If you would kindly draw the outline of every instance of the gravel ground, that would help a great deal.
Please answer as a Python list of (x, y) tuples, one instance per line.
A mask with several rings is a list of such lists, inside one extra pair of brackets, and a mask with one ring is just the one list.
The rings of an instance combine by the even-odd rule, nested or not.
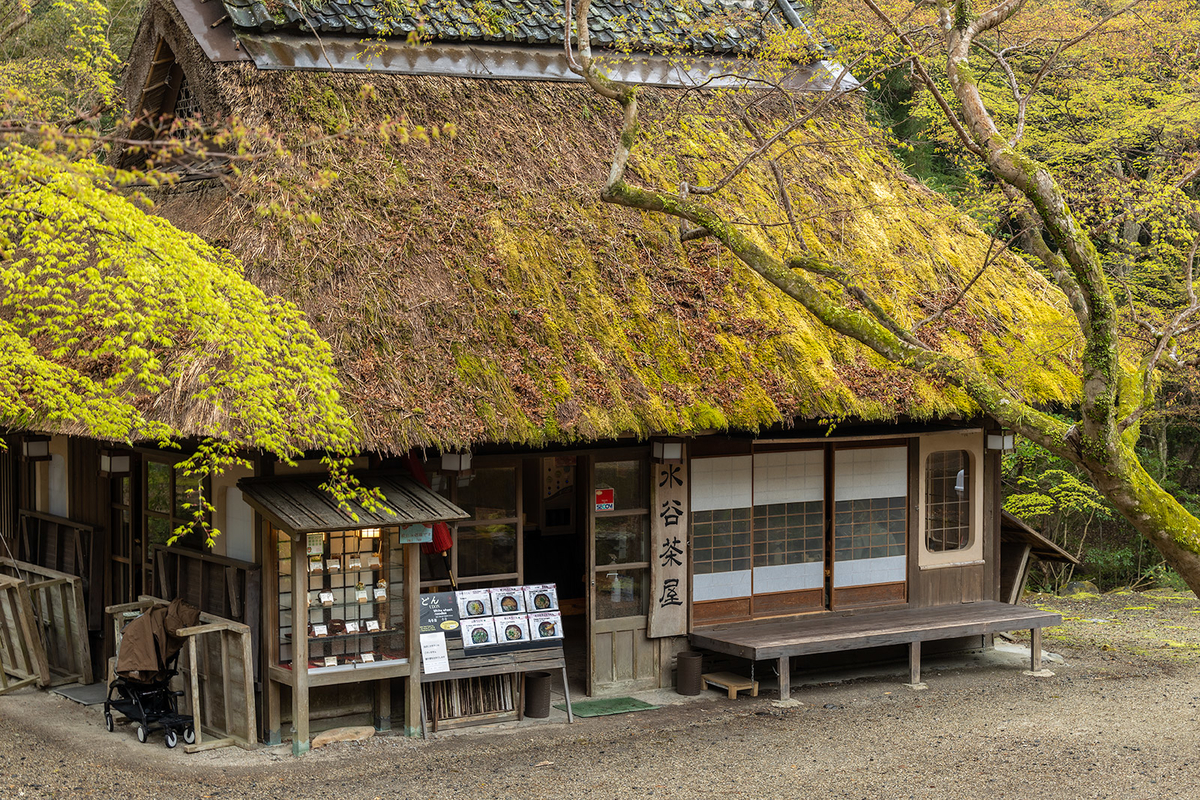
[(332, 746), (293, 760), (286, 748), (265, 748), (249, 753), (231, 749), (188, 755), (155, 744), (139, 745), (127, 726), (106, 734), (100, 711), (31, 689), (0, 697), (0, 797), (207, 798), (323, 798), (327, 800), (393, 798), (794, 798), (1200, 798), (1200, 602), (1191, 594), (1155, 593), (1067, 599), (1035, 596), (1029, 602), (1064, 613), (1065, 626), (1047, 633), (1047, 648), (1065, 656), (1050, 679), (1024, 676), (1012, 656), (993, 655), (963, 669), (954, 662), (926, 663), (927, 691), (908, 691), (894, 675), (804, 686), (792, 694), (803, 706), (776, 709), (770, 698), (714, 699), (635, 714), (585, 720), (572, 725), (541, 723), (498, 732), (478, 731), (424, 743), (391, 736)]

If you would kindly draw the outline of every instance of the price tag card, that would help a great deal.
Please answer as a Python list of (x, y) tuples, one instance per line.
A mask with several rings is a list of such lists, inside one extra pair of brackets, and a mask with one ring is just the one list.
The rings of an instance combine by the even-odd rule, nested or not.
[(532, 640), (561, 639), (563, 635), (562, 630), (561, 616), (558, 611), (533, 613), (528, 615), (530, 634)]
[(355, 555), (348, 558), (347, 570), (360, 570), (362, 567), (362, 561), (360, 556)]
[(441, 632), (421, 633), (420, 638), (422, 662), (422, 671), (427, 674), (449, 672), (450, 668), (445, 634)]
[(380, 558), (378, 553), (372, 553), (369, 557), (368, 566), (371, 568), (377, 568), (381, 566)]
[(541, 611), (558, 611), (558, 591), (552, 582), (525, 586), (525, 610), (532, 614)]
[(387, 599), (387, 591), (385, 588), (376, 587), (374, 590), (374, 598), (378, 601)]
[(332, 591), (322, 591), (319, 595), (319, 600), (323, 606), (331, 606), (334, 602), (334, 595)]
[(360, 629), (360, 624), (356, 621), (349, 621), (345, 623), (345, 630), (347, 634), (359, 633)]
[(328, 630), (326, 624), (313, 624), (313, 637), (324, 637), (328, 635)]
[(331, 558), (327, 562), (327, 570), (331, 572), (334, 571), (339, 571), (341, 568), (341, 564), (340, 559)]
[(366, 588), (356, 590), (356, 597), (358, 603), (364, 603), (368, 602), (370, 598)]
[(516, 614), (525, 612), (525, 597), (521, 586), (513, 587), (493, 588), (489, 590), (493, 612), (497, 616), (505, 614)]
[(320, 555), (316, 555), (309, 558), (309, 569), (310, 573), (324, 572), (324, 562)]
[(367, 632), (378, 632), (380, 629), (380, 623), (376, 620), (369, 620), (365, 622)]
[(337, 656), (325, 656), (324, 659), (324, 666), (329, 667), (338, 666)]
[(361, 661), (364, 663), (370, 663), (375, 662), (375, 657), (373, 653), (369, 652), (361, 653)]

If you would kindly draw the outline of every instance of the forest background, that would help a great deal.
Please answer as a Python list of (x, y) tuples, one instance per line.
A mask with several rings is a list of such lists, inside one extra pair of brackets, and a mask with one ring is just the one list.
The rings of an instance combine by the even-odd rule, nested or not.
[[(1126, 302), (1126, 333), (1138, 336), (1138, 319), (1159, 319), (1178, 307), (1185, 293), (1178, 283), (1200, 220), (1195, 213), (1200, 159), (1200, 7), (1198, 0), (1144, 0), (1092, 31), (1109, 14), (1130, 4), (1098, 0), (1047, 0), (1029, 4), (1020, 16), (1020, 29), (1009, 28), (991, 45), (1027, 80), (1036, 76), (1060, 42), (1088, 35), (1056, 56), (1027, 105), (1024, 148), (1058, 173), (1081, 220), (1096, 237), (1109, 270)], [(123, 114), (115, 88), (145, 3), (141, 0), (12, 0), (0, 13), (0, 97), (7, 103), (5, 116), (50, 119), (61, 129), (82, 118), (112, 129)], [(1055, 590), (1071, 579), (1090, 578), (1103, 590), (1120, 586), (1183, 585), (1158, 554), (1072, 466), (1026, 441), (1005, 459), (1006, 508), (1084, 559), (1082, 569), (1045, 568), (1033, 575), (1034, 588)], [(906, 66), (884, 71), (865, 88), (876, 123), (890, 132), (892, 149), (910, 173), (992, 229), (1003, 200), (994, 182), (964, 151), (929, 94)], [(1155, 409), (1144, 418), (1138, 455), (1153, 477), (1193, 514), (1200, 514), (1200, 380), (1194, 371), (1174, 376), (1157, 393)], [(838, 45), (843, 63), (866, 57), (855, 71), (865, 76), (900, 58), (877, 45), (877, 24), (858, 0), (809, 0), (824, 34)], [(979, 75), (982, 90), (1012, 121), (1018, 110), (998, 60)], [(1014, 230), (991, 230), (1019, 251), (1021, 238)], [(1179, 203), (1180, 191), (1193, 202)]]

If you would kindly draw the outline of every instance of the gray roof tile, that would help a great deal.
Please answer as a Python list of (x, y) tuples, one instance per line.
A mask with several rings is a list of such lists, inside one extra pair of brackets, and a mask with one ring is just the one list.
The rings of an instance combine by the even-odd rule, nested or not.
[[(266, 32), (274, 28), (360, 35), (368, 29), (387, 37), (404, 38), (415, 31), (436, 41), (522, 42), (548, 44), (562, 44), (563, 8), (561, 0), (302, 0), (266, 0), (221, 0), (236, 27)], [(806, 9), (795, 0), (593, 0), (591, 26), (593, 42), (648, 51), (678, 46), (701, 52), (739, 54), (753, 51), (761, 40), (765, 26), (796, 18), (797, 11), (811, 29)], [(792, 4), (787, 10), (776, 9), (776, 2)], [(824, 42), (814, 46), (814, 55), (819, 55)]]

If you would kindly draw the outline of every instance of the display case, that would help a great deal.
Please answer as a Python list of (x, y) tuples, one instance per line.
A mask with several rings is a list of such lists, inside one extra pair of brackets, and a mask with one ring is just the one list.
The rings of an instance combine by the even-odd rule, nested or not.
[[(312, 533), (296, 544), (288, 534), (277, 531), (278, 629), (278, 661), (281, 668), (295, 670), (296, 636), (307, 637), (307, 672), (322, 675), (373, 669), (406, 661), (404, 594), (404, 552), (395, 529), (368, 529), (360, 531)], [(303, 560), (303, 572), (295, 568), (293, 554)]]

